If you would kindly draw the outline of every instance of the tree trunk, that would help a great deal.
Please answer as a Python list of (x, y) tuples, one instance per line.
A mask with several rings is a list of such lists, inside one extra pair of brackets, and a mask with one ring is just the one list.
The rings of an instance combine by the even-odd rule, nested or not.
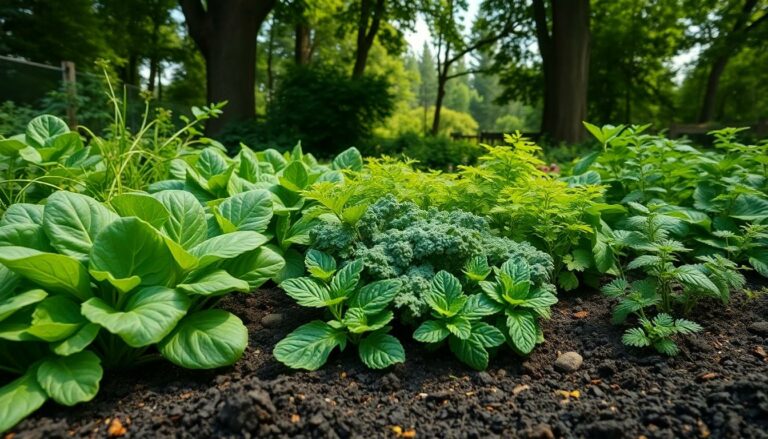
[(554, 77), (555, 72), (552, 60), (553, 43), (548, 26), (547, 13), (546, 6), (543, 0), (534, 0), (532, 5), (534, 16), (536, 35), (542, 62), (542, 67), (544, 83), (543, 88), (544, 92), (542, 114), (542, 124), (540, 128), (541, 132), (548, 133), (552, 132), (554, 125), (553, 109), (556, 108), (555, 82)]
[(553, 73), (550, 78), (552, 82), (546, 86), (554, 89), (555, 105), (551, 109), (548, 133), (556, 142), (577, 143), (585, 139), (586, 132), (582, 124), (587, 115), (587, 98), (589, 59), (589, 40), (590, 0), (575, 0), (563, 1), (553, 0), (552, 40), (553, 46)]
[(300, 23), (295, 26), (295, 45), (294, 56), (296, 65), (300, 65), (301, 66), (309, 64), (311, 55), (310, 38), (310, 29), (305, 23)]
[(440, 123), (441, 111), (442, 106), (445, 94), (445, 86), (447, 81), (446, 76), (441, 74), (438, 78), (438, 86), (437, 95), (434, 113), (432, 126), (431, 133), (434, 136), (438, 135)]
[(149, 79), (148, 77), (147, 90), (151, 93), (155, 91), (155, 85), (157, 81), (157, 77), (159, 66), (159, 59), (154, 55), (150, 60)]
[(355, 62), (352, 77), (357, 78), (361, 77), (365, 71), (368, 55), (380, 26), (380, 22), (384, 12), (385, 0), (375, 0), (362, 0), (361, 5), (361, 12), (358, 24), (357, 41), (355, 56)]
[(228, 125), (250, 119), (255, 116), (255, 87), (256, 41), (259, 28), (275, 4), (276, 0), (219, 0), (207, 3), (207, 10), (203, 8), (200, 0), (180, 0), (192, 38), (202, 53), (206, 64), (207, 99), (209, 103), (228, 102), (219, 118), (209, 120), (206, 126), (206, 135), (213, 135), (219, 133)]
[(274, 41), (274, 29), (276, 22), (273, 15), (272, 23), (271, 21), (269, 36), (267, 55), (267, 103), (267, 112), (269, 112), (273, 100), (274, 92), (274, 78), (273, 63)]
[(712, 121), (715, 115), (718, 88), (720, 79), (729, 60), (729, 56), (721, 56), (715, 59), (710, 69), (705, 90), (704, 98), (698, 120), (699, 123), (704, 123)]

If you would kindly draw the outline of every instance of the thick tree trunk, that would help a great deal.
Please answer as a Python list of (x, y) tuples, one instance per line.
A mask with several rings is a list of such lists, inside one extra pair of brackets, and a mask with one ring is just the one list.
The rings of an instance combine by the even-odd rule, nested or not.
[(361, 77), (365, 70), (369, 53), (380, 26), (380, 22), (384, 13), (385, 4), (385, 0), (362, 0), (361, 5), (361, 12), (358, 24), (357, 41), (355, 56), (355, 62), (352, 77), (357, 78)]
[(310, 29), (305, 23), (300, 23), (295, 26), (295, 42), (294, 53), (295, 63), (298, 65), (305, 65), (309, 64), (311, 56), (310, 33)]
[(219, 0), (207, 3), (207, 10), (203, 8), (200, 0), (180, 0), (192, 37), (205, 58), (207, 77), (207, 99), (209, 103), (228, 101), (220, 118), (209, 120), (206, 126), (206, 135), (213, 135), (219, 133), (228, 125), (253, 118), (255, 114), (255, 74), (257, 33), (262, 23), (274, 6), (277, 0)]
[(725, 56), (721, 56), (715, 59), (710, 69), (705, 90), (704, 98), (698, 120), (699, 123), (704, 123), (712, 121), (714, 119), (717, 99), (717, 94), (720, 79), (726, 67), (730, 57)]
[(552, 66), (554, 70), (547, 87), (554, 90), (554, 105), (549, 106), (548, 133), (557, 142), (577, 143), (585, 139), (586, 132), (582, 124), (587, 115), (587, 98), (589, 59), (589, 47), (590, 33), (589, 29), (590, 13), (590, 0), (577, 0), (561, 1), (553, 0), (552, 34), (553, 52)]
[(555, 72), (552, 59), (553, 44), (548, 26), (547, 11), (544, 0), (534, 0), (532, 5), (534, 15), (536, 35), (540, 53), (542, 60), (542, 67), (544, 83), (544, 92), (542, 114), (542, 124), (540, 130), (545, 133), (551, 133), (553, 129), (553, 110), (556, 106), (554, 82), (554, 76)]

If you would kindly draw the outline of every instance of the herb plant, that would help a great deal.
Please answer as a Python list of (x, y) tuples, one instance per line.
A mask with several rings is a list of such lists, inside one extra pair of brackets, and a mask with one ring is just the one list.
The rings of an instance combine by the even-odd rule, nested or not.
[(369, 368), (380, 369), (405, 361), (405, 354), (402, 346), (396, 338), (388, 334), (394, 314), (389, 308), (400, 286), (397, 280), (384, 280), (363, 285), (359, 279), (364, 265), (361, 260), (351, 261), (337, 271), (336, 262), (330, 255), (311, 249), (306, 255), (306, 266), (311, 276), (285, 280), (279, 285), (288, 295), (296, 300), (299, 305), (325, 309), (331, 317), (329, 321), (315, 320), (298, 328), (275, 346), (273, 353), (276, 359), (292, 368), (315, 370), (322, 366), (336, 347), (343, 351), (349, 343), (357, 346), (360, 359)]

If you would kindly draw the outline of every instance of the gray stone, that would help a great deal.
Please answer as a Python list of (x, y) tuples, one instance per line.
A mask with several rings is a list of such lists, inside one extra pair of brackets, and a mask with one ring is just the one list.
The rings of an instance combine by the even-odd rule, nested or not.
[(756, 334), (764, 336), (768, 336), (768, 321), (759, 321), (751, 324), (748, 329), (752, 332)]
[(278, 326), (282, 323), (283, 319), (283, 315), (278, 313), (271, 313), (265, 315), (261, 320), (262, 325), (267, 328), (273, 328)]
[(581, 366), (583, 362), (583, 359), (581, 355), (575, 352), (567, 352), (560, 355), (557, 359), (555, 363), (555, 367), (558, 371), (565, 372), (572, 372), (578, 370)]

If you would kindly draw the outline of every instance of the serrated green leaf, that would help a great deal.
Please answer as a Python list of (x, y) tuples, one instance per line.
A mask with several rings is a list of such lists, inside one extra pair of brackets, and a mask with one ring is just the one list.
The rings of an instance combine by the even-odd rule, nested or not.
[(435, 320), (428, 320), (421, 324), (414, 333), (413, 336), (417, 341), (428, 343), (436, 343), (442, 341), (451, 333), (445, 326), (443, 322)]
[(350, 306), (361, 308), (368, 314), (375, 314), (384, 310), (392, 301), (401, 287), (400, 281), (393, 279), (387, 279), (373, 282), (361, 288), (351, 299)]
[(472, 324), (469, 319), (461, 316), (455, 316), (445, 321), (445, 327), (455, 336), (460, 339), (464, 340), (468, 339), (471, 335), (472, 328)]
[(278, 361), (292, 368), (297, 368), (309, 370), (315, 370), (321, 367), (327, 360), (333, 349), (346, 341), (346, 334), (342, 331), (333, 327), (322, 321), (313, 321), (298, 328), (278, 343), (273, 350), (273, 354)]
[(330, 286), (333, 297), (350, 296), (357, 288), (363, 268), (363, 261), (358, 259), (350, 262), (340, 269), (332, 279)]
[(264, 232), (272, 219), (273, 211), (272, 197), (268, 191), (264, 190), (253, 190), (246, 192), (237, 194), (225, 200), (218, 208), (220, 215), (235, 227), (239, 231), (243, 231)]
[(531, 311), (525, 310), (506, 310), (506, 322), (510, 341), (515, 348), (523, 354), (527, 354), (531, 352), (536, 344), (538, 336), (538, 326), (535, 315)]
[(336, 262), (333, 257), (323, 252), (314, 249), (310, 249), (305, 256), (305, 265), (309, 273), (314, 277), (324, 281), (328, 281), (332, 278), (336, 271)]
[(459, 360), (476, 370), (483, 370), (487, 368), (489, 359), (489, 354), (481, 342), (477, 339), (472, 338), (464, 340), (452, 337), (449, 340), (450, 349)]
[(327, 306), (333, 299), (329, 290), (326, 286), (311, 278), (303, 277), (299, 278), (289, 279), (281, 283), (280, 286), (284, 291), (300, 305), (308, 307), (315, 307), (322, 308)]
[(502, 345), (506, 339), (504, 335), (498, 328), (482, 322), (472, 322), (472, 334), (470, 338), (477, 340), (486, 348), (495, 347)]
[(364, 338), (359, 345), (359, 355), (364, 364), (368, 367), (374, 369), (382, 369), (395, 364), (405, 362), (405, 353), (403, 348), (399, 341), (394, 337), (388, 334), (381, 332), (376, 332)]

